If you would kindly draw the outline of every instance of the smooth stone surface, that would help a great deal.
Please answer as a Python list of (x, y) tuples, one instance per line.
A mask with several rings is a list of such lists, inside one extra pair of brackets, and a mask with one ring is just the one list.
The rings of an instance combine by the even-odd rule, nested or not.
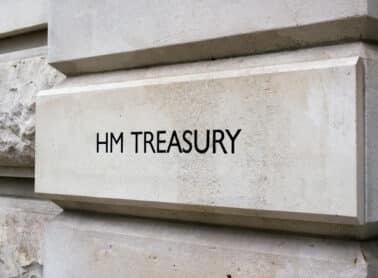
[(0, 4), (0, 37), (10, 36), (18, 34), (37, 30), (41, 29), (45, 29), (47, 25), (47, 20), (48, 0), (19, 0), (15, 1), (13, 0), (2, 0)]
[[(367, 149), (365, 158), (366, 168), (366, 218), (367, 222), (375, 222), (378, 218), (378, 191), (376, 185), (378, 181), (377, 175), (378, 160), (376, 143), (378, 115), (376, 111), (376, 92), (378, 88), (376, 80), (376, 65), (378, 48), (370, 44), (357, 42), (345, 44), (304, 49), (293, 51), (281, 51), (281, 52), (228, 59), (216, 60), (218, 61), (174, 65), (148, 68), (135, 70), (117, 71), (70, 77), (56, 87), (73, 87), (118, 82), (182, 75), (212, 71), (218, 71), (226, 68), (231, 70), (241, 68), (264, 66), (277, 64), (299, 62), (342, 57), (358, 56), (363, 57), (365, 76), (366, 98), (365, 113), (367, 129), (366, 145)], [(376, 229), (371, 227), (359, 228), (328, 228), (323, 230), (323, 226), (318, 223), (314, 226), (310, 225), (303, 225), (299, 222), (293, 223), (275, 223), (260, 219), (252, 219), (229, 217), (225, 220), (205, 214), (195, 216), (184, 213), (179, 216), (190, 221), (215, 222), (230, 223), (247, 225), (253, 227), (267, 226), (271, 229), (281, 229), (288, 226), (288, 230), (300, 231), (305, 230), (309, 232), (316, 231), (316, 233), (328, 234), (341, 233), (346, 236), (357, 234), (362, 238), (373, 235)], [(152, 209), (148, 211), (128, 208), (128, 213), (147, 215), (152, 214), (156, 217), (178, 218), (178, 216), (169, 212)], [(75, 201), (63, 204), (73, 209), (83, 209), (83, 203)], [(125, 211), (120, 207), (106, 208), (101, 204), (101, 210), (114, 211)], [(84, 207), (91, 206), (87, 203)]]
[(63, 80), (65, 76), (47, 64), (46, 57), (46, 49), (39, 49), (39, 51), (31, 50), (26, 50), (15, 53), (0, 55), (0, 168), (0, 175), (19, 175), (14, 171), (14, 167), (20, 168), (20, 176), (30, 176), (30, 172), (34, 165), (34, 142), (35, 126), (34, 122), (35, 110), (35, 98), (36, 94), (39, 90), (51, 88), (59, 82)]
[(365, 71), (366, 81), (365, 105), (366, 129), (366, 161), (365, 159), (366, 165), (365, 179), (366, 185), (366, 201), (367, 203), (366, 218), (368, 222), (378, 221), (378, 139), (378, 100), (377, 96), (378, 88), (378, 66), (377, 59), (369, 59), (366, 63)]
[(196, 1), (185, 1), (178, 4), (174, 1), (123, 1), (119, 0), (94, 2), (90, 0), (69, 0), (65, 1), (51, 1), (49, 13), (49, 62), (64, 73), (71, 75), (87, 72), (101, 72), (107, 70), (138, 67), (147, 65), (164, 64), (243, 55), (276, 50), (289, 49), (321, 44), (364, 39), (372, 41), (377, 39), (378, 30), (377, 18), (378, 8), (373, 0), (332, 0), (305, 1), (291, 0), (287, 1), (275, 0), (260, 1), (256, 0), (231, 1), (224, 0)]
[(170, 277), (233, 277), (273, 277), (277, 278), (314, 277), (346, 277), (350, 278), (377, 277), (377, 241), (364, 242), (324, 239), (278, 234), (262, 233), (245, 230), (148, 220), (133, 218), (105, 216), (88, 214), (62, 213), (47, 226), (45, 237), (45, 261), (44, 278), (77, 277), (134, 277), (139, 278)]
[[(43, 260), (42, 256), (44, 227), (46, 222), (50, 220), (62, 210), (50, 201), (33, 199), (0, 196), (0, 277), (38, 278), (42, 277)], [(3, 194), (3, 189), (7, 182), (14, 189), (15, 185), (7, 179), (0, 179), (0, 193)]]
[(371, 59), (373, 64), (378, 58), (378, 49), (377, 45), (358, 42), (332, 45), (294, 50), (289, 50), (262, 54), (210, 61), (206, 61), (190, 63), (183, 63), (172, 65), (167, 65), (156, 67), (151, 67), (129, 70), (123, 70), (88, 74), (75, 76), (71, 76), (55, 86), (55, 88), (75, 87), (127, 81), (149, 79), (154, 79), (162, 77), (177, 76), (198, 73), (203, 73), (217, 71), (221, 71), (225, 69), (232, 70), (247, 68), (263, 67), (276, 65), (319, 60), (341, 58), (356, 56), (366, 59)]
[[(342, 58), (260, 67), (221, 68), (217, 71), (89, 86), (65, 87), (41, 92), (38, 97), (37, 138), (36, 191), (57, 199), (96, 202), (96, 210), (101, 210), (101, 203), (132, 206), (165, 209), (178, 212), (212, 213), (216, 215), (252, 216), (350, 224), (364, 224), (363, 143), (363, 132), (359, 129), (364, 125), (362, 65), (357, 57)], [(195, 129), (201, 130), (209, 129), (242, 129), (235, 154), (203, 154), (157, 153), (133, 154), (133, 141), (125, 138), (127, 153), (96, 153), (96, 133), (110, 131), (152, 130)], [(51, 158), (59, 158), (52, 163)]]

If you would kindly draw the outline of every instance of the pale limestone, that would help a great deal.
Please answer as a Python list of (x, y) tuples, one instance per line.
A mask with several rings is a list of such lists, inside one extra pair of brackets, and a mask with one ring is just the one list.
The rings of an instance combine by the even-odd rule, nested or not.
[(16, 0), (18, 1), (10, 0), (2, 0), (0, 4), (1, 5), (0, 12), (0, 38), (2, 37), (14, 35), (42, 29), (45, 29), (47, 25), (48, 0)]
[(212, 61), (206, 61), (191, 63), (181, 63), (173, 65), (167, 65), (155, 67), (151, 67), (129, 70), (123, 70), (71, 76), (56, 86), (56, 88), (84, 86), (127, 81), (148, 79), (164, 77), (186, 75), (188, 74), (221, 71), (225, 69), (232, 70), (247, 68), (263, 67), (281, 64), (286, 64), (309, 61), (357, 56), (368, 59), (378, 60), (378, 47), (372, 44), (368, 44), (359, 42), (300, 49), (294, 51), (290, 50), (276, 52), (265, 54), (237, 57), (230, 59), (220, 59)]
[[(73, 88), (91, 85), (95, 86), (110, 83), (186, 75), (196, 73), (216, 72), (225, 69), (231, 70), (260, 67), (264, 67), (277, 64), (285, 64), (289, 63), (356, 56), (363, 58), (364, 63), (366, 104), (364, 113), (367, 127), (365, 167), (366, 171), (366, 222), (375, 222), (377, 218), (377, 191), (376, 187), (377, 181), (376, 172), (377, 166), (377, 137), (376, 124), (378, 120), (376, 109), (376, 93), (378, 86), (376, 80), (377, 56), (378, 50), (376, 46), (358, 42), (346, 44), (312, 48), (293, 51), (284, 51), (276, 53), (205, 62), (156, 67), (134, 70), (122, 71), (71, 77), (57, 87), (66, 88)], [(247, 218), (213, 216), (207, 212), (200, 212), (193, 216), (186, 212), (180, 214), (161, 211), (151, 208), (128, 207), (126, 212), (140, 215), (171, 218), (175, 219), (179, 217), (186, 220), (216, 223), (225, 223), (255, 227), (263, 226), (272, 229), (286, 229), (298, 232), (303, 231), (311, 233), (333, 234), (335, 233), (347, 236), (357, 234), (361, 237), (373, 236), (377, 229), (372, 226), (359, 228), (345, 227), (330, 227), (326, 228), (318, 223), (311, 225), (298, 222), (283, 223), (260, 218)], [(121, 213), (126, 209), (119, 206), (109, 208), (109, 206), (101, 205), (101, 210)], [(64, 205), (76, 209), (83, 208), (82, 200), (78, 202), (68, 202), (66, 197)], [(86, 209), (93, 209), (90, 204), (85, 204)]]
[(51, 88), (63, 79), (63, 75), (48, 65), (45, 56), (37, 55), (39, 56), (26, 57), (10, 60), (8, 59), (0, 60), (0, 166), (13, 167), (33, 167), (34, 163), (34, 142), (35, 126), (34, 122), (35, 108), (35, 98), (36, 94), (39, 90)]
[(376, 277), (377, 251), (377, 242), (373, 241), (362, 243), (354, 241), (325, 239), (279, 234), (262, 233), (244, 230), (176, 223), (124, 217), (104, 216), (97, 214), (63, 213), (47, 226), (46, 234), (44, 278), (85, 277), (130, 277), (147, 278), (164, 277), (168, 278), (199, 277), (203, 278), (222, 277), (242, 278), (246, 277), (287, 278), (305, 277), (356, 278)]
[[(362, 221), (357, 206), (358, 198), (355, 194), (359, 191), (357, 171), (356, 142), (361, 140), (356, 133), (359, 109), (356, 99), (362, 98), (362, 91), (358, 90), (358, 58), (352, 58), (210, 73), (105, 85), (51, 90), (40, 93), (38, 99), (38, 127), (40, 131), (37, 143), (38, 156), (36, 192), (44, 193), (151, 202), (194, 205), (208, 207), (227, 208), (335, 215), (351, 218), (350, 223)], [(242, 129), (236, 153), (227, 155), (221, 153), (213, 154), (133, 154), (135, 144), (129, 135), (125, 140), (127, 153), (101, 154), (96, 153), (96, 132), (146, 130), (183, 130), (188, 128), (201, 130), (208, 129)], [(50, 157), (60, 157), (54, 164), (50, 163)], [(317, 194), (321, 188), (322, 194)]]
[(90, 0), (68, 0), (64, 1), (51, 1), (49, 13), (49, 62), (66, 74), (76, 74), (159, 64), (172, 64), (184, 61), (194, 61), (242, 55), (287, 49), (334, 42), (365, 39), (370, 41), (377, 40), (377, 5), (368, 0), (320, 0), (316, 1), (306, 0), (267, 0), (263, 1), (257, 0), (229, 1), (225, 0), (189, 1), (178, 2), (174, 1), (120, 0), (94, 2)]
[(41, 278), (43, 265), (42, 252), (44, 227), (45, 223), (51, 219), (62, 210), (49, 201), (44, 200), (19, 198), (0, 196), (0, 277), (14, 277), (25, 278), (30, 277)]
[[(159, 208), (173, 212), (170, 218), (182, 218), (179, 213), (216, 214), (199, 220), (205, 222), (224, 222), (222, 216), (265, 217), (276, 219), (304, 220), (340, 224), (365, 224), (364, 212), (365, 208), (363, 176), (363, 117), (362, 64), (356, 56), (350, 57), (272, 65), (246, 66), (243, 59), (238, 59), (239, 63), (230, 63), (231, 67), (219, 67), (210, 72), (205, 70), (211, 67), (211, 63), (191, 65), (185, 74), (115, 83), (69, 86), (41, 92), (38, 98), (38, 130), (44, 130), (38, 136), (37, 146), (36, 191), (47, 194), (65, 206), (78, 208), (68, 201), (92, 203), (95, 210), (108, 210), (111, 205), (119, 206), (112, 212), (149, 215), (148, 209)], [(155, 155), (96, 154), (96, 131), (116, 131), (200, 128), (227, 128), (244, 128), (238, 153), (231, 156), (213, 155)], [(49, 163), (51, 157), (60, 157), (54, 164)], [(125, 209), (121, 207), (137, 207), (139, 211)], [(246, 226), (254, 221), (244, 221)]]

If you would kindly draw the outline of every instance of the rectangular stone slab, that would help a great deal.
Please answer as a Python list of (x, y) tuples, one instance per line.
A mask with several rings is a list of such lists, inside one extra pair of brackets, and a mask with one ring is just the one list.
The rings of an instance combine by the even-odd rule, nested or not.
[(128, 0), (99, 1), (85, 0), (67, 0), (65, 1), (51, 1), (49, 8), (48, 36), (49, 54), (49, 62), (60, 71), (68, 75), (75, 75), (90, 72), (99, 72), (152, 65), (171, 64), (182, 62), (205, 60), (254, 54), (315, 45), (336, 44), (342, 41), (378, 41), (378, 5), (372, 3), (377, 0), (320, 0), (316, 1), (308, 0), (248, 0), (230, 1), (226, 0), (182, 1), (178, 4), (174, 1)]
[(35, 1), (22, 0), (15, 1), (7, 0), (1, 1), (0, 18), (0, 38), (8, 36), (18, 35), (19, 34), (42, 29), (47, 29), (48, 0), (33, 0)]
[(149, 278), (164, 277), (171, 278), (194, 277), (257, 277), (356, 278), (377, 277), (377, 241), (349, 241), (273, 233), (264, 233), (242, 229), (216, 227), (160, 221), (127, 217), (119, 217), (65, 212), (46, 225), (44, 263), (44, 277), (50, 278), (83, 277), (138, 277)]
[[(228, 216), (253, 216), (350, 224), (363, 223), (364, 198), (363, 171), (363, 77), (358, 57), (352, 57), (261, 67), (255, 67), (132, 81), (55, 89), (40, 92), (37, 99), (36, 176), (36, 191), (64, 203), (71, 201), (93, 205), (89, 208), (99, 211), (117, 205), (117, 213), (132, 213), (130, 208), (140, 208), (136, 214), (144, 214), (142, 210), (161, 209), (174, 213), (179, 212)], [(178, 144), (184, 144), (181, 133), (186, 130), (197, 130), (202, 147), (206, 130), (221, 130), (225, 136), (222, 142), (220, 132), (216, 135), (226, 149), (226, 154), (218, 141), (216, 153), (179, 152)], [(130, 132), (152, 132), (155, 154), (149, 142), (144, 153), (144, 134), (139, 137), (137, 154), (135, 148), (135, 137)], [(174, 140), (169, 152), (157, 153), (157, 132), (161, 130), (161, 150), (167, 150), (174, 130), (178, 133), (179, 143)], [(107, 152), (104, 144), (96, 145), (97, 135), (100, 141), (111, 135), (113, 131), (113, 150)], [(240, 133), (235, 140), (234, 152), (231, 151), (231, 140), (227, 141), (227, 129), (233, 134), (240, 128)]]

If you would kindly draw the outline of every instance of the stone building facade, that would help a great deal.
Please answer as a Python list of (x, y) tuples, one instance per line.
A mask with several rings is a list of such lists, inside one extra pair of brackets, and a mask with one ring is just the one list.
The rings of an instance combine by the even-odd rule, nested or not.
[(0, 1), (0, 277), (242, 277), (378, 277), (378, 149), (378, 0), (266, 0), (214, 1), (142, 0), (138, 1), (48, 0)]

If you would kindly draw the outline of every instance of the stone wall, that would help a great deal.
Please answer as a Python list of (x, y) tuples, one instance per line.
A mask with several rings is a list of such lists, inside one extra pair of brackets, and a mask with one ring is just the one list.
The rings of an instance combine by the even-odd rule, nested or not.
[(47, 64), (46, 31), (47, 1), (33, 1), (33, 6), (27, 1), (3, 1), (0, 5), (0, 124), (0, 277), (8, 278), (12, 277), (35, 278), (42, 277), (43, 265), (43, 239), (45, 224), (62, 210), (50, 201), (40, 199), (34, 192), (35, 128), (35, 102), (38, 91), (52, 87), (64, 79), (64, 75)]
[[(195, 1), (108, 0), (22, 1), (0, 2), (0, 277), (46, 278), (57, 277), (223, 277), (230, 278), (253, 277), (378, 277), (378, 220), (377, 130), (378, 6), (375, 0), (298, 0)], [(127, 139), (124, 146), (129, 152), (96, 151), (96, 132), (142, 130), (150, 132), (194, 129), (229, 130), (243, 129), (235, 152), (196, 154), (179, 152), (159, 152), (129, 153), (134, 146)], [(212, 148), (221, 141), (215, 131)]]
[[(53, 216), (59, 213), (60, 209), (48, 201), (36, 199), (28, 197), (0, 196), (0, 277), (42, 277), (43, 261), (43, 242), (44, 228), (47, 221), (51, 220)], [(33, 187), (32, 182), (28, 186)]]
[(63, 75), (47, 64), (46, 53), (42, 53), (38, 55), (16, 59), (16, 56), (11, 60), (0, 62), (0, 90), (1, 94), (0, 113), (0, 166), (29, 167), (33, 167), (34, 163), (35, 111), (35, 107), (36, 93), (41, 90), (50, 88), (63, 79)]

